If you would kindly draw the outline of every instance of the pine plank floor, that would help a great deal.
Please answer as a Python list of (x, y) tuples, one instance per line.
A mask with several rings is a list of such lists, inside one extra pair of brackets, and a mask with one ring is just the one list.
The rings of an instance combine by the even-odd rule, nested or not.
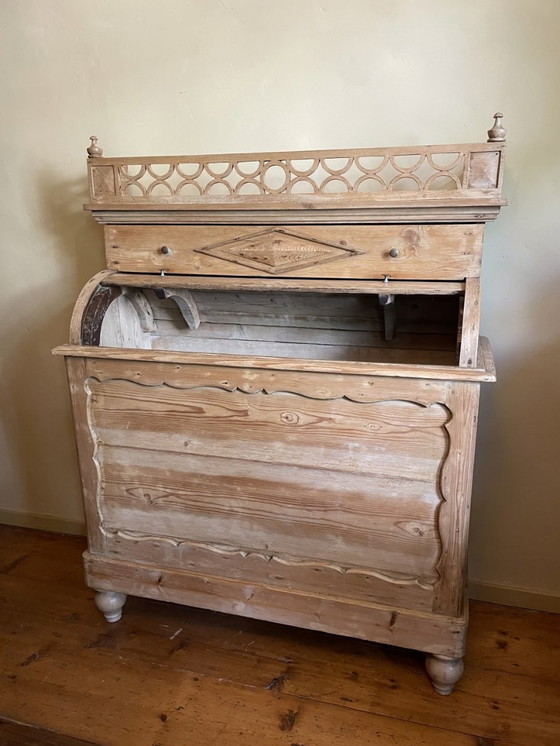
[(122, 622), (108, 625), (92, 603), (93, 592), (83, 584), (81, 558), (85, 539), (0, 525), (0, 746), (370, 746), (560, 746), (560, 616), (482, 603), (472, 603), (466, 673), (450, 697), (436, 696), (423, 669), (423, 656), (415, 652), (137, 598), (128, 598)]

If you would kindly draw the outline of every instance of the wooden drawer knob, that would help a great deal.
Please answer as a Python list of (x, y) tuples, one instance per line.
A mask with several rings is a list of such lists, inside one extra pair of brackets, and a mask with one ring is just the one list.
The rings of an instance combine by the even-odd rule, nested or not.
[(160, 248), (160, 253), (164, 255), (168, 255), (172, 253), (172, 249), (169, 246), (165, 245)]

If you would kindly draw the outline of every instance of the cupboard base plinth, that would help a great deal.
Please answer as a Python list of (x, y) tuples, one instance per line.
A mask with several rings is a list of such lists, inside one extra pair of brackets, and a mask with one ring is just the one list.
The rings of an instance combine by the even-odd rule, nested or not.
[(223, 577), (211, 577), (172, 568), (167, 568), (106, 558), (86, 552), (84, 556), (87, 584), (99, 591), (108, 591), (165, 601), (335, 634), (417, 650), (451, 659), (462, 658), (464, 651), (468, 615), (466, 609), (462, 616), (456, 617), (408, 610), (324, 595), (304, 593), (295, 589), (289, 590), (231, 580)]

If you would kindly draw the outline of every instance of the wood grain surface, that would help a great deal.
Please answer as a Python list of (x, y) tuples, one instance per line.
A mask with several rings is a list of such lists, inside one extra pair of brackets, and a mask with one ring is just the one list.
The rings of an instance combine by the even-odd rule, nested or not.
[[(225, 371), (221, 367), (135, 363), (133, 374), (126, 361), (78, 359), (69, 361), (81, 456), (87, 476), (86, 497), (91, 548), (85, 570), (91, 587), (160, 598), (413, 647), (450, 657), (462, 655), (464, 643), (463, 572), (466, 545), (472, 440), (478, 386), (472, 383), (323, 376), (312, 372)], [(242, 569), (248, 557), (251, 561), (245, 578)], [(346, 585), (340, 576), (358, 576)], [(284, 567), (297, 569), (285, 575)]]
[[(208, 226), (106, 226), (105, 231), (107, 267), (122, 272), (136, 272), (226, 276), (270, 276), (330, 278), (334, 280), (357, 278), (369, 280), (382, 279), (387, 275), (396, 280), (458, 280), (479, 275), (481, 258), (483, 225), (468, 225), (356, 226), (320, 226), (306, 227), (285, 225), (281, 229), (272, 227)], [(270, 247), (263, 248), (262, 243), (268, 230)]]
[(220, 366), (227, 369), (248, 368), (259, 370), (316, 372), (339, 375), (348, 373), (366, 377), (392, 378), (439, 381), (456, 380), (491, 382), (496, 381), (496, 372), (494, 367), (492, 354), (487, 340), (479, 338), (479, 357), (483, 363), (478, 368), (460, 368), (456, 366), (408, 363), (399, 364), (376, 362), (331, 361), (296, 359), (273, 357), (248, 357), (242, 354), (196, 353), (135, 349), (126, 349), (115, 347), (88, 347), (80, 345), (60, 345), (53, 350), (53, 354), (58, 355), (111, 361), (118, 360), (129, 361), (131, 370), (147, 362), (160, 363), (171, 363), (177, 366)]
[[(90, 542), (85, 557), (86, 578), (107, 621), (118, 623), (126, 593), (425, 651), (436, 690), (448, 695), (462, 670), (466, 628), (466, 557), (479, 383), (496, 378), (488, 347), (479, 341), (479, 281), (484, 223), (500, 208), (505, 133), (498, 113), (487, 144), (356, 150), (105, 159), (95, 135), (87, 152), (92, 212), (104, 223), (108, 272), (89, 282), (75, 307), (70, 344), (59, 350), (67, 359)], [(280, 731), (292, 732), (301, 710), (290, 708), (280, 715)]]

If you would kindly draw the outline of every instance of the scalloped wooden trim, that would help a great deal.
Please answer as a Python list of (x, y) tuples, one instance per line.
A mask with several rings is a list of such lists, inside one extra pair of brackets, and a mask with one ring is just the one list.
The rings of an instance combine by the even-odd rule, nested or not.
[(344, 565), (302, 557), (293, 557), (286, 555), (278, 555), (241, 547), (233, 547), (205, 542), (198, 542), (191, 540), (168, 536), (161, 536), (109, 528), (103, 525), (102, 529), (106, 534), (133, 541), (151, 541), (168, 543), (178, 548), (184, 546), (205, 550), (226, 556), (238, 555), (244, 558), (253, 557), (261, 559), (266, 562), (273, 561), (286, 566), (319, 568), (329, 570), (343, 574), (355, 574), (373, 576), (384, 581), (400, 585), (417, 585), (425, 590), (432, 590), (439, 577), (422, 577), (401, 573), (392, 573), (387, 571), (352, 565)]

